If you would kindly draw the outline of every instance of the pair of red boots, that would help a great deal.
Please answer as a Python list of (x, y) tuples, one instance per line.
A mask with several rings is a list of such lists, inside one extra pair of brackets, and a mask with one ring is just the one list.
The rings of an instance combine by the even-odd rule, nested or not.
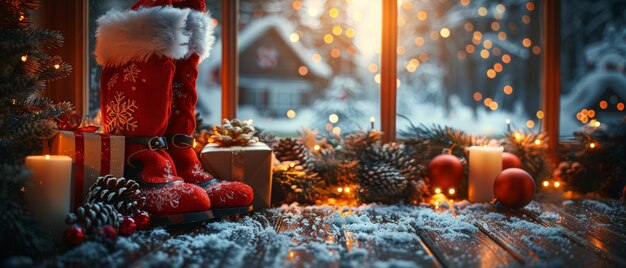
[(220, 181), (202, 170), (201, 164), (191, 146), (193, 142), (191, 135), (196, 128), (195, 105), (197, 101), (196, 82), (199, 62), (207, 57), (214, 39), (212, 35), (214, 24), (206, 13), (204, 0), (139, 0), (130, 10), (120, 11), (112, 10), (98, 20), (95, 54), (98, 64), (103, 66), (101, 77), (101, 110), (104, 129), (107, 133), (126, 136), (126, 161), (127, 169), (137, 170), (136, 176), (142, 185), (142, 193), (146, 198), (146, 210), (158, 217), (182, 219), (190, 221), (210, 218), (213, 212), (250, 206), (253, 198), (253, 191), (248, 185), (238, 182)]

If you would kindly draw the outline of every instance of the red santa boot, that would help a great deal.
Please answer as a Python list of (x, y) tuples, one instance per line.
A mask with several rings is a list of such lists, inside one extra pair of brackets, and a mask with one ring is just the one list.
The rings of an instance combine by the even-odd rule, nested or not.
[(173, 96), (172, 111), (165, 134), (168, 138), (169, 153), (174, 161), (177, 172), (186, 182), (197, 184), (206, 190), (210, 198), (213, 212), (217, 215), (232, 214), (238, 214), (248, 212), (253, 198), (253, 192), (250, 186), (240, 182), (229, 182), (216, 179), (202, 169), (202, 165), (192, 147), (193, 141), (191, 135), (196, 127), (195, 108), (198, 97), (196, 90), (196, 79), (198, 75), (198, 65), (200, 61), (208, 56), (210, 48), (214, 41), (212, 34), (214, 26), (209, 16), (205, 12), (205, 0), (183, 0), (174, 2), (172, 6), (180, 8), (192, 8), (191, 16), (197, 17), (198, 24), (189, 29), (191, 33), (189, 44), (191, 49), (184, 59), (177, 60), (173, 83)]
[(189, 9), (185, 10), (172, 7), (152, 7), (135, 10), (110, 11), (98, 20), (95, 55), (98, 63), (103, 66), (101, 77), (101, 106), (104, 130), (108, 133), (126, 136), (126, 170), (137, 169), (136, 178), (142, 186), (142, 193), (146, 198), (146, 210), (153, 214), (153, 223), (160, 224), (177, 223), (204, 220), (212, 217), (210, 200), (205, 190), (193, 184), (186, 183), (176, 172), (173, 161), (166, 151), (167, 143), (164, 137), (171, 111), (172, 91), (172, 83), (176, 66), (175, 59), (183, 59), (190, 51), (188, 25), (192, 23)]

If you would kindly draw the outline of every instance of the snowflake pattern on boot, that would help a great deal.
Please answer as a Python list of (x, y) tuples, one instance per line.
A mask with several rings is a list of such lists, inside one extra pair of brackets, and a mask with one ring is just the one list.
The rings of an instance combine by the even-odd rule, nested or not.
[(134, 117), (134, 113), (138, 108), (135, 100), (127, 99), (122, 92), (118, 91), (114, 99), (109, 102), (106, 106), (106, 116), (108, 117), (104, 128), (107, 133), (118, 134), (122, 133), (125, 131), (134, 131), (138, 127), (138, 123)]
[(151, 207), (156, 208), (157, 212), (163, 210), (166, 206), (170, 208), (177, 208), (180, 204), (180, 200), (183, 195), (187, 195), (193, 193), (193, 188), (188, 187), (181, 181), (177, 181), (172, 185), (167, 187), (154, 189), (142, 189), (142, 195), (146, 197), (147, 206)]
[(124, 81), (130, 81), (134, 83), (139, 76), (139, 74), (141, 71), (136, 67), (135, 63), (133, 63), (125, 68), (124, 69)]
[(192, 175), (195, 177), (201, 177), (205, 180), (213, 179), (211, 178), (213, 177), (203, 170), (200, 164), (195, 164), (193, 169), (192, 171)]
[(172, 163), (168, 160), (166, 160), (165, 163), (164, 171), (163, 176), (165, 178), (169, 181), (173, 180), (175, 177), (173, 173), (173, 167)]

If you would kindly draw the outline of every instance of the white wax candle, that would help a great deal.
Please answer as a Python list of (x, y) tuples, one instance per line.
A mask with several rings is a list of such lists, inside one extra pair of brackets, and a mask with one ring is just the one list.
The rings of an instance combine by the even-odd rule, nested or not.
[(45, 229), (49, 231), (57, 238), (61, 237), (66, 226), (64, 222), (66, 216), (70, 210), (70, 198), (72, 167), (72, 160), (69, 156), (46, 155), (44, 156), (28, 156), (25, 161), (26, 167), (31, 171), (30, 186), (26, 188), (25, 197), (28, 207)]
[(495, 179), (502, 169), (502, 157), (503, 147), (472, 146), (468, 148), (469, 152), (469, 170), (468, 193), (468, 198), (470, 202), (489, 202), (494, 198), (493, 187)]

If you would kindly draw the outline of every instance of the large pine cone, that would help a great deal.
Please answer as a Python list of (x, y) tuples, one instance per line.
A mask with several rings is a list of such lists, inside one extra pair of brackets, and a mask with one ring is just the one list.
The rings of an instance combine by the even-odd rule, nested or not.
[(298, 140), (293, 138), (288, 137), (279, 140), (278, 142), (273, 148), (274, 153), (277, 159), (282, 162), (289, 161), (296, 162), (297, 165), (305, 166), (307, 164), (308, 156), (308, 152), (306, 146)]
[(401, 173), (400, 171), (392, 166), (385, 163), (377, 163), (370, 166), (363, 166), (359, 175), (360, 186), (363, 193), (369, 201), (376, 201), (387, 200), (391, 197), (395, 197), (404, 193), (407, 188), (409, 182)]
[(67, 214), (66, 223), (72, 225), (77, 224), (84, 228), (88, 234), (92, 233), (99, 227), (110, 225), (117, 229), (119, 226), (119, 221), (121, 216), (113, 206), (101, 203), (87, 203), (77, 208), (74, 213)]
[(99, 177), (95, 183), (89, 188), (89, 192), (87, 198), (87, 203), (96, 203), (100, 202), (111, 205), (119, 212), (127, 216), (135, 213), (142, 208), (145, 202), (145, 197), (140, 196), (141, 193), (139, 184), (133, 180), (128, 180), (124, 178), (117, 178), (111, 175)]

